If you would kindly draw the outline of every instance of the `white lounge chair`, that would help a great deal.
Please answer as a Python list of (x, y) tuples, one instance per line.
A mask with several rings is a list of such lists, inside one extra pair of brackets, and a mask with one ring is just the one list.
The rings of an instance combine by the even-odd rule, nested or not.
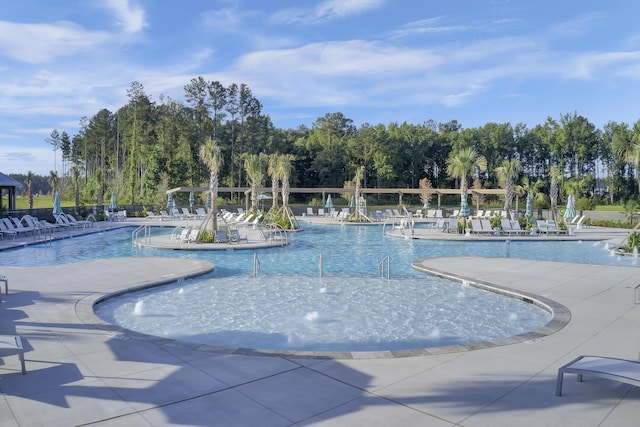
[(558, 228), (555, 221), (553, 220), (548, 220), (546, 221), (547, 233), (562, 234), (564, 234), (568, 231)]
[(313, 209), (312, 207), (307, 207), (306, 212), (306, 216), (314, 216)]
[(65, 214), (70, 223), (75, 224), (76, 224), (80, 227), (85, 228), (89, 227), (93, 227), (94, 223), (93, 221), (85, 220), (79, 220), (75, 218), (72, 214)]
[(160, 220), (163, 218), (159, 215), (156, 215), (155, 213), (151, 211), (147, 211), (146, 214), (147, 214), (146, 219), (155, 219)]
[(14, 230), (9, 230), (6, 225), (3, 221), (0, 221), (0, 237), (1, 235), (4, 239), (4, 235), (11, 236), (14, 240), (18, 233), (18, 232)]
[(528, 233), (528, 231), (521, 228), (519, 222), (516, 220), (509, 220), (505, 218), (501, 218), (501, 229), (503, 233), (507, 233), (510, 237), (513, 234), (519, 235), (523, 235)]
[(582, 355), (559, 368), (556, 385), (556, 395), (561, 397), (564, 374), (569, 373), (577, 375), (577, 381), (582, 382), (583, 376), (588, 375), (621, 382), (635, 386), (640, 386), (640, 361), (597, 356), (592, 356)]
[(577, 229), (586, 228), (587, 226), (584, 221), (585, 221), (586, 217), (585, 215), (582, 215), (576, 222), (575, 224)]
[(39, 227), (36, 223), (35, 225), (31, 224), (23, 224), (21, 220), (16, 217), (12, 217), (10, 218), (14, 225), (16, 230), (19, 232), (23, 231), (27, 232), (31, 231), (33, 233), (37, 232), (39, 229)]
[(489, 219), (480, 219), (483, 231), (489, 234), (496, 234), (497, 230), (492, 227), (491, 222)]
[(11, 220), (10, 218), (3, 218), (2, 221), (4, 224), (6, 229), (10, 232), (15, 231), (18, 235), (21, 233), (25, 235), (29, 233), (34, 231), (30, 228), (23, 227), (19, 229), (16, 228), (14, 224)]

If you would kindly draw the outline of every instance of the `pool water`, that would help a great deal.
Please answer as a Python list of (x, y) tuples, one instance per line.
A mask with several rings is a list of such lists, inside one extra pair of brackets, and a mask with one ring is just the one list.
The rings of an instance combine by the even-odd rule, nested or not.
[[(216, 265), (214, 272), (200, 278), (128, 294), (102, 302), (96, 306), (96, 313), (106, 321), (140, 332), (185, 341), (214, 345), (281, 350), (342, 351), (364, 351), (421, 348), (474, 342), (515, 335), (537, 329), (549, 321), (550, 313), (531, 304), (421, 273), (411, 268), (411, 262), (418, 258), (459, 255), (508, 257), (599, 264), (636, 265), (636, 258), (613, 256), (602, 243), (528, 241), (524, 242), (435, 241), (407, 240), (383, 235), (381, 227), (363, 226), (327, 226), (305, 225), (305, 230), (291, 236), (292, 242), (289, 246), (251, 251), (239, 250), (211, 251), (156, 250), (134, 247), (131, 243), (131, 229), (117, 230), (0, 252), (0, 265), (51, 265), (105, 257), (156, 256), (183, 257), (209, 260)], [(380, 277), (379, 264), (387, 255), (390, 259), (391, 280)], [(254, 255), (258, 256), (260, 268), (257, 277), (253, 277)], [(170, 228), (158, 232), (171, 233)]]

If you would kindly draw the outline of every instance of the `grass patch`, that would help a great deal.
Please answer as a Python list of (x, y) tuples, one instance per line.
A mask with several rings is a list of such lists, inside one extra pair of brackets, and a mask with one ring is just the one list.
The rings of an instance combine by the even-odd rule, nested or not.
[(597, 205), (595, 208), (596, 211), (600, 211), (619, 212), (624, 212), (624, 206), (616, 205)]
[[(33, 197), (33, 209), (40, 209), (53, 208), (53, 196), (47, 195), (45, 196)], [(29, 208), (29, 198), (20, 196), (16, 198), (16, 209), (21, 210), (25, 210)], [(69, 201), (61, 200), (61, 207), (71, 207), (75, 206), (74, 201)]]

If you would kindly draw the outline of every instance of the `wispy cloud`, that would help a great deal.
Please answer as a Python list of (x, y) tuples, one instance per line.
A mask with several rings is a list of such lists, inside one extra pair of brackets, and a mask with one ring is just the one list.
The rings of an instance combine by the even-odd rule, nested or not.
[(556, 25), (552, 28), (551, 32), (556, 35), (576, 37), (584, 35), (591, 31), (595, 24), (603, 19), (604, 14), (600, 13), (589, 13), (591, 14), (582, 15), (577, 17), (572, 20), (566, 21)]
[(423, 34), (446, 33), (469, 31), (470, 27), (463, 25), (439, 25), (437, 24), (443, 20), (443, 17), (436, 17), (432, 18), (415, 21), (405, 24), (398, 29), (390, 33), (390, 37), (395, 38), (400, 37), (404, 37)]
[(317, 24), (338, 19), (341, 19), (367, 11), (379, 8), (384, 5), (384, 0), (326, 0), (318, 5), (314, 8), (294, 8), (283, 10), (275, 14), (272, 18), (274, 22), (290, 24)]
[(144, 9), (138, 5), (134, 5), (132, 1), (126, 0), (103, 0), (103, 5), (113, 13), (118, 23), (126, 33), (134, 33), (142, 31), (147, 25)]
[(32, 64), (40, 64), (49, 62), (60, 56), (69, 56), (88, 51), (97, 45), (105, 42), (110, 39), (110, 35), (102, 31), (88, 31), (73, 23), (64, 21), (48, 24), (26, 24), (0, 21), (0, 55), (5, 55), (17, 61)]

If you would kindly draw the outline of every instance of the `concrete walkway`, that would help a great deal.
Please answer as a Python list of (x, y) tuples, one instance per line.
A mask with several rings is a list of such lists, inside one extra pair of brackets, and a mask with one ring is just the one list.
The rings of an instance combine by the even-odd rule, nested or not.
[(204, 261), (166, 258), (119, 258), (48, 267), (3, 267), (0, 273), (9, 276), (10, 290), (0, 306), (0, 334), (19, 334), (24, 338), (27, 375), (21, 375), (18, 357), (9, 354), (0, 358), (0, 426), (59, 426), (82, 425), (113, 426), (304, 426), (390, 426), (633, 426), (640, 411), (640, 390), (609, 380), (586, 378), (583, 384), (566, 377), (563, 397), (555, 397), (556, 369), (579, 355), (588, 354), (638, 359), (640, 348), (640, 306), (635, 304), (635, 287), (640, 281), (640, 269), (631, 267), (581, 265), (524, 260), (471, 257), (448, 257), (415, 261), (415, 267), (464, 280), (481, 282), (548, 298), (570, 309), (571, 321), (556, 333), (512, 344), (474, 350), (472, 345), (457, 351), (391, 359), (368, 353), (342, 359), (247, 355), (229, 350), (143, 337), (100, 322), (86, 310), (87, 302), (102, 294), (127, 288), (171, 281), (208, 271), (215, 266)]

